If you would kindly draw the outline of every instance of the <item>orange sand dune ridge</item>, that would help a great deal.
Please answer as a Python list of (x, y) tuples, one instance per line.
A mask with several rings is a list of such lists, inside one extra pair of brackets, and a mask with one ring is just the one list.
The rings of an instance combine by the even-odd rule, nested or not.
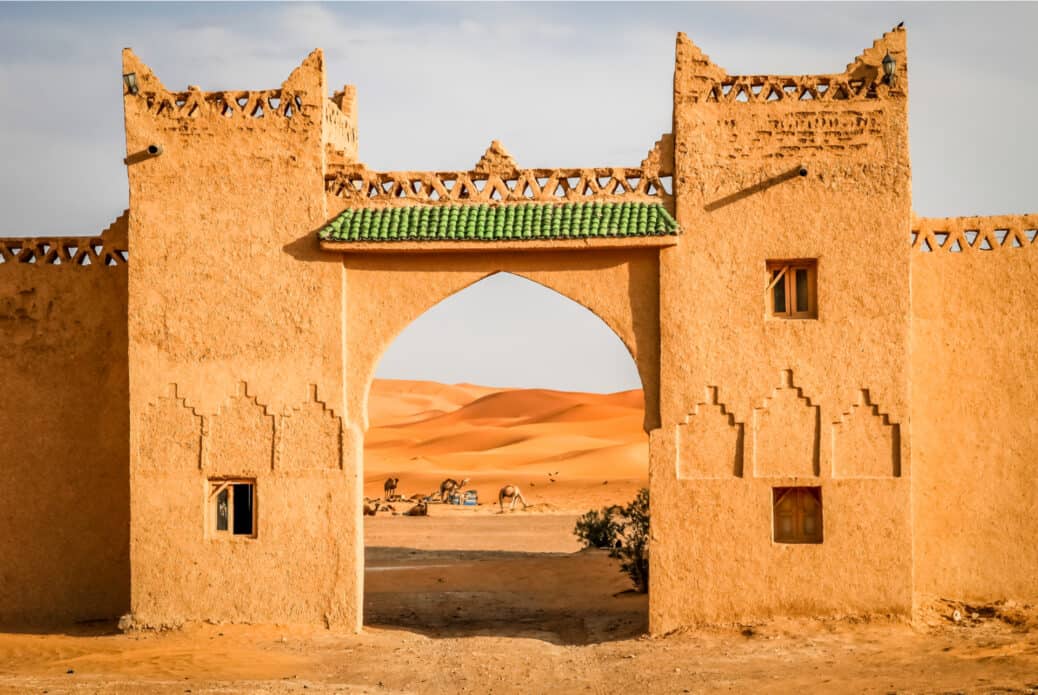
[(497, 490), (506, 483), (518, 484), (535, 511), (572, 511), (628, 501), (647, 481), (648, 440), (642, 428), (643, 398), (641, 390), (604, 394), (568, 392), (539, 389), (515, 389), (404, 380), (374, 380), (369, 399), (370, 427), (365, 437), (364, 486), (366, 497), (381, 497), (386, 477), (400, 477), (398, 493), (432, 493), (444, 478), (471, 478), (470, 488), (477, 490), (484, 509), (496, 501)]

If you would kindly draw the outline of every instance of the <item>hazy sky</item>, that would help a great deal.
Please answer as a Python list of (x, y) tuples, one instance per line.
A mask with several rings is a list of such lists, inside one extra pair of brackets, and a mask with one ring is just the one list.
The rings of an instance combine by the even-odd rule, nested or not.
[[(4, 156), (0, 169), (0, 235), (93, 234), (103, 228), (127, 206), (120, 77), (120, 48), (130, 45), (170, 89), (258, 89), (276, 87), (314, 46), (324, 48), (331, 89), (349, 82), (358, 86), (360, 157), (374, 169), (468, 169), (493, 139), (500, 139), (522, 166), (637, 165), (660, 134), (670, 130), (674, 36), (682, 30), (729, 73), (836, 73), (882, 33), (904, 19), (909, 33), (910, 128), (915, 210), (924, 216), (1029, 212), (1038, 208), (1033, 168), (1038, 161), (1036, 4), (449, 4), (33, 4), (0, 4), (0, 145)], [(586, 311), (533, 284), (501, 275), (460, 293), (419, 319), (393, 345), (380, 366), (379, 376), (609, 391), (639, 386), (633, 364), (614, 335)]]

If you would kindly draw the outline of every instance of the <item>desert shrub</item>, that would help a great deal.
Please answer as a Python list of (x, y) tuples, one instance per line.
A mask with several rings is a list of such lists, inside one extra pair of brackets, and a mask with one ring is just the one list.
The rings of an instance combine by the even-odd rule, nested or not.
[(650, 514), (648, 489), (642, 488), (631, 503), (626, 506), (612, 506), (588, 511), (577, 522), (574, 533), (586, 547), (609, 548), (610, 556), (621, 560), (621, 571), (628, 575), (639, 593), (648, 592), (649, 574), (648, 558), (649, 552), (649, 532)]
[(614, 548), (618, 526), (615, 516), (616, 512), (621, 507), (614, 505), (597, 510), (590, 510), (579, 518), (573, 532), (585, 547), (604, 548)]

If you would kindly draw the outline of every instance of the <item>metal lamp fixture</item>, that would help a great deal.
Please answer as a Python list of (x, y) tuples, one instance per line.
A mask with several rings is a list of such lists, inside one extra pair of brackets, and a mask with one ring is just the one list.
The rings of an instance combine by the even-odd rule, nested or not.
[(129, 94), (134, 95), (138, 94), (139, 89), (138, 86), (136, 73), (132, 72), (123, 75), (124, 83)]
[(886, 83), (891, 86), (893, 85), (896, 68), (896, 60), (887, 52), (882, 61), (882, 66)]

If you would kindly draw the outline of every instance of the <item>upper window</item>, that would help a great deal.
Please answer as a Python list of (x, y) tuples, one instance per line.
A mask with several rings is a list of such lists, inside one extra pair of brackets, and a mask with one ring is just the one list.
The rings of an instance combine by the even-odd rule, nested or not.
[(768, 297), (768, 315), (777, 318), (817, 318), (817, 264), (814, 259), (801, 260), (767, 261)]
[(210, 525), (214, 536), (242, 536), (255, 537), (255, 503), (254, 497), (255, 485), (253, 480), (209, 480), (209, 502), (211, 517)]
[(775, 487), (773, 491), (773, 534), (775, 543), (821, 543), (823, 539), (821, 487)]

